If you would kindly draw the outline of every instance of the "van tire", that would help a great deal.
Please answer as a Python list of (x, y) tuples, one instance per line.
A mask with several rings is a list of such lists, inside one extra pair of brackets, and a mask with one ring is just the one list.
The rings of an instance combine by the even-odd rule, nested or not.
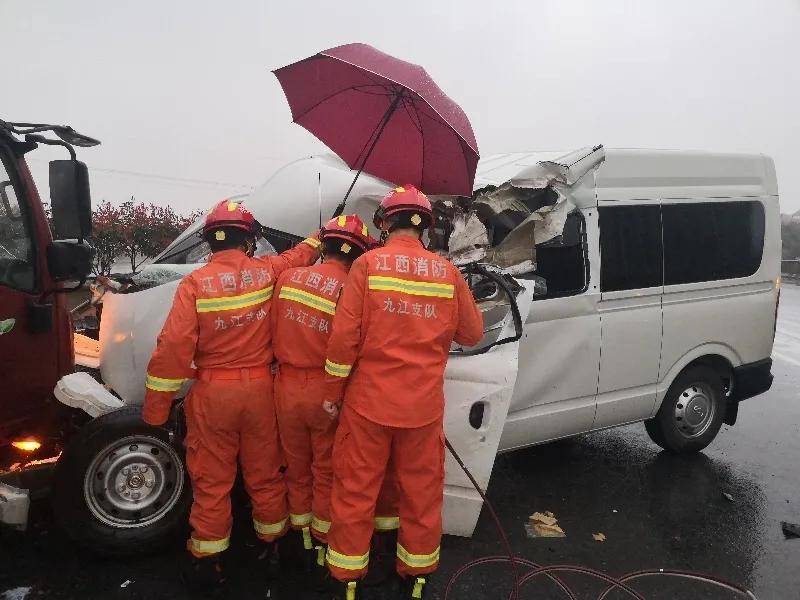
[(655, 417), (645, 422), (645, 428), (652, 441), (665, 450), (677, 454), (689, 454), (699, 452), (711, 443), (721, 428), (726, 412), (726, 399), (722, 379), (714, 369), (704, 365), (697, 365), (686, 368), (672, 383)]
[(125, 407), (92, 420), (73, 437), (57, 463), (53, 488), (53, 511), (56, 522), (71, 538), (96, 554), (120, 556), (149, 553), (183, 536), (187, 529), (188, 512), (191, 505), (191, 492), (182, 448), (171, 440), (168, 430), (150, 426), (143, 422), (140, 407)]

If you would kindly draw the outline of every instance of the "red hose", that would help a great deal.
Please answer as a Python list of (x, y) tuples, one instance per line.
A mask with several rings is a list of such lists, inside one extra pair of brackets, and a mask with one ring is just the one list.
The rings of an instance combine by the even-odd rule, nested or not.
[[(545, 575), (557, 585), (569, 600), (578, 600), (573, 592), (554, 572), (569, 572), (583, 574), (610, 584), (598, 597), (597, 600), (604, 600), (614, 589), (619, 589), (636, 600), (646, 600), (646, 598), (628, 586), (627, 582), (646, 577), (658, 576), (673, 577), (696, 581), (724, 589), (748, 600), (758, 600), (751, 591), (717, 577), (693, 572), (672, 569), (644, 570), (635, 572), (616, 578), (597, 570), (585, 566), (561, 565), (541, 566), (531, 561), (514, 555), (508, 536), (494, 508), (475, 479), (449, 441), (445, 438), (445, 445), (481, 497), (494, 522), (506, 552), (506, 556), (492, 556), (475, 559), (464, 564), (450, 577), (444, 595), (444, 600), (448, 600), (456, 582), (463, 574), (476, 567), (488, 564), (510, 564), (512, 576), (512, 588), (508, 600), (520, 600), (520, 590), (523, 585), (538, 576)], [(526, 566), (529, 569), (521, 578), (517, 566)]]

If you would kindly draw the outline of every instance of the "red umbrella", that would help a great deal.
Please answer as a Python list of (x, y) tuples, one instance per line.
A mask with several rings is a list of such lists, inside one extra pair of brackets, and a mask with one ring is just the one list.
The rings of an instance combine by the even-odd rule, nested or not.
[(397, 59), (365, 44), (349, 44), (331, 49), (274, 71), (283, 89), (292, 112), (293, 120), (311, 132), (358, 172), (339, 209), (341, 210), (361, 171), (399, 184), (410, 183), (429, 194), (471, 195), (479, 153), (472, 128), (464, 111), (441, 90), (422, 67)]

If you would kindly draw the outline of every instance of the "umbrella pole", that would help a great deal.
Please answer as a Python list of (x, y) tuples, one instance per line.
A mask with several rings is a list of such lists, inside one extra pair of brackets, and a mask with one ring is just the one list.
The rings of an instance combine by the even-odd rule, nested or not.
[(394, 98), (393, 102), (387, 110), (383, 117), (378, 130), (370, 146), (361, 163), (361, 165), (349, 187), (343, 199), (333, 213), (332, 218), (338, 217), (343, 213), (347, 200), (364, 168), (370, 156), (399, 103), (402, 98), (402, 93), (397, 93)]

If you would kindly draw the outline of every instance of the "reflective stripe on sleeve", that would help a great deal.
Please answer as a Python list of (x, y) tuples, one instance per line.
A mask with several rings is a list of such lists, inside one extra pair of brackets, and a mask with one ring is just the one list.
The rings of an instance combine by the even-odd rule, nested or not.
[(193, 537), (190, 539), (191, 549), (198, 554), (206, 554), (208, 555), (221, 553), (229, 547), (230, 538), (229, 537), (219, 540), (198, 540)]
[(343, 378), (348, 377), (352, 369), (352, 365), (339, 364), (326, 359), (325, 370), (327, 374), (334, 376)]
[(429, 554), (412, 554), (410, 553), (398, 543), (397, 548), (397, 558), (410, 567), (415, 568), (426, 568), (434, 565), (439, 561), (440, 551), (440, 547), (437, 547), (435, 551)]
[(360, 570), (364, 569), (368, 566), (369, 558), (369, 552), (359, 556), (357, 555), (348, 555), (342, 554), (334, 550), (329, 545), (326, 557), (328, 563), (336, 567), (347, 570)]
[(331, 526), (331, 522), (320, 519), (318, 517), (314, 516), (312, 520), (311, 527), (315, 530), (326, 535), (329, 531)]
[(242, 295), (216, 298), (202, 298), (196, 300), (196, 309), (198, 313), (203, 313), (233, 310), (245, 308), (263, 303), (271, 299), (273, 291), (273, 285), (269, 287)]
[(279, 535), (284, 531), (287, 525), (288, 519), (286, 518), (281, 521), (276, 523), (266, 523), (253, 519), (254, 528), (257, 533), (263, 535)]
[(409, 280), (393, 277), (370, 275), (368, 278), (368, 286), (370, 290), (383, 291), (392, 291), (410, 294), (420, 296), (450, 298), (454, 298), (454, 284), (449, 284)]
[(374, 519), (374, 526), (375, 530), (380, 531), (389, 531), (398, 529), (400, 521), (399, 517), (376, 516)]
[(301, 242), (307, 244), (313, 248), (316, 249), (320, 247), (321, 243), (320, 241), (315, 238), (306, 238)]
[(292, 526), (298, 527), (302, 527), (307, 526), (311, 523), (312, 519), (312, 513), (306, 513), (304, 514), (290, 514), (290, 521)]
[(166, 392), (174, 392), (179, 390), (186, 379), (184, 378), (175, 379), (171, 378), (164, 378), (153, 376), (148, 373), (146, 379), (145, 387), (153, 391)]
[(336, 309), (336, 303), (328, 299), (294, 287), (285, 286), (280, 289), (279, 298), (293, 301), (318, 310), (334, 316)]

